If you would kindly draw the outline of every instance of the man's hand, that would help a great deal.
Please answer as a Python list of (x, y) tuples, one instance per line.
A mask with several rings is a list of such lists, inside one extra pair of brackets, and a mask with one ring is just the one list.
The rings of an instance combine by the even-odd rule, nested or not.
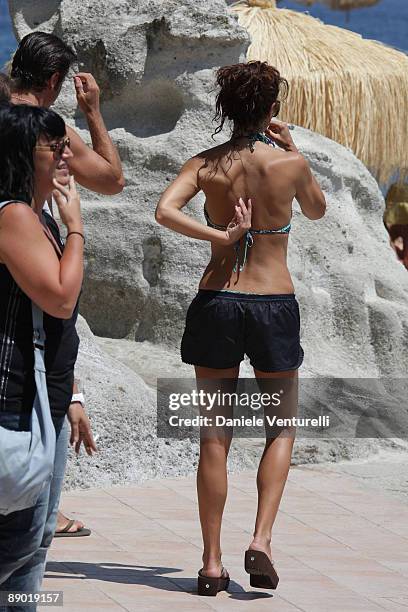
[(88, 455), (92, 456), (93, 452), (97, 452), (97, 448), (93, 436), (89, 419), (81, 403), (75, 402), (70, 405), (67, 415), (71, 426), (70, 444), (74, 447), (76, 453), (79, 454), (80, 447), (82, 442)]
[(95, 112), (99, 112), (99, 105), (100, 91), (95, 79), (91, 73), (78, 73), (73, 77), (76, 91), (77, 100), (80, 107), (84, 114), (89, 114)]

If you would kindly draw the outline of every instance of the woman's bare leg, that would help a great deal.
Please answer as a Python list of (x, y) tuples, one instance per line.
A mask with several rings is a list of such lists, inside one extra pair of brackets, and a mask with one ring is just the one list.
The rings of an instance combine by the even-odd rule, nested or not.
[[(272, 529), (278, 510), (289, 471), (295, 435), (294, 429), (285, 428), (275, 437), (266, 440), (265, 447), (259, 466), (257, 475), (258, 505), (255, 525), (254, 536), (249, 548), (266, 552), (272, 561), (271, 544), (271, 537)], [(292, 411), (294, 406), (297, 410), (297, 389), (298, 385), (297, 370), (293, 371), (274, 373), (266, 373), (254, 369), (255, 375), (262, 390), (267, 390), (266, 379), (291, 379), (285, 381), (285, 386), (289, 385), (291, 395)]]
[[(222, 568), (220, 535), (222, 518), (227, 495), (227, 459), (233, 432), (220, 429), (210, 431), (202, 429), (200, 435), (200, 455), (197, 476), (197, 488), (200, 520), (203, 540), (203, 573), (208, 576), (217, 577), (221, 575)], [(207, 392), (214, 392), (218, 390), (229, 392), (234, 392), (239, 374), (239, 366), (228, 369), (213, 369), (195, 366), (198, 389), (203, 389)], [(231, 411), (227, 406), (226, 411)], [(225, 414), (225, 409), (221, 409)]]

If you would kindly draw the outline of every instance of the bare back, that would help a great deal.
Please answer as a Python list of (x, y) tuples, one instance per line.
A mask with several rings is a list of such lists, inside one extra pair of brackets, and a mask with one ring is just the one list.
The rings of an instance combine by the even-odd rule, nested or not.
[[(206, 197), (205, 207), (210, 218), (214, 224), (226, 226), (233, 215), (235, 205), (240, 197), (252, 200), (252, 229), (276, 229), (287, 225), (291, 221), (293, 199), (296, 195), (297, 153), (287, 152), (267, 145), (262, 142), (255, 142), (252, 152), (248, 146), (233, 149), (229, 142), (202, 153), (197, 156), (203, 162), (198, 176), (199, 185)], [(236, 255), (234, 248), (211, 244), (212, 250), (211, 259), (200, 282), (200, 288), (213, 289), (221, 289), (268, 294), (285, 293), (294, 293), (294, 288), (286, 262), (287, 258), (288, 233), (279, 234), (253, 235), (253, 245), (248, 250), (248, 256), (243, 271), (233, 272)], [(244, 240), (241, 240), (241, 259), (244, 246)]]

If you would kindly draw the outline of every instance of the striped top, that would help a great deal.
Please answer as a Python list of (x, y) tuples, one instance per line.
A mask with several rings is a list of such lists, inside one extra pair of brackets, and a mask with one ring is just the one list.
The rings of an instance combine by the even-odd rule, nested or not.
[[(18, 413), (31, 411), (35, 393), (35, 386), (33, 368), (33, 347), (32, 342), (33, 328), (30, 298), (19, 288), (5, 265), (0, 263), (0, 411)], [(65, 414), (70, 404), (74, 379), (74, 367), (78, 352), (79, 340), (75, 327), (78, 311), (78, 303), (72, 317), (66, 320), (56, 318), (44, 313), (44, 329), (46, 334), (45, 355), (47, 386), (52, 416), (59, 417)], [(48, 227), (60, 248), (64, 248), (57, 224), (49, 213), (43, 212), (44, 218)]]

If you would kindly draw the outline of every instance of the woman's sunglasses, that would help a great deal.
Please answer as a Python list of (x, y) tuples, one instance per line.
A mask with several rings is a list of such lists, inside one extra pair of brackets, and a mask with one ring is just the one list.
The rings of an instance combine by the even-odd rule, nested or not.
[(53, 143), (46, 145), (36, 145), (35, 149), (42, 150), (50, 150), (54, 153), (59, 153), (57, 154), (61, 157), (65, 149), (65, 147), (70, 147), (70, 139), (71, 138), (67, 137), (57, 143)]

